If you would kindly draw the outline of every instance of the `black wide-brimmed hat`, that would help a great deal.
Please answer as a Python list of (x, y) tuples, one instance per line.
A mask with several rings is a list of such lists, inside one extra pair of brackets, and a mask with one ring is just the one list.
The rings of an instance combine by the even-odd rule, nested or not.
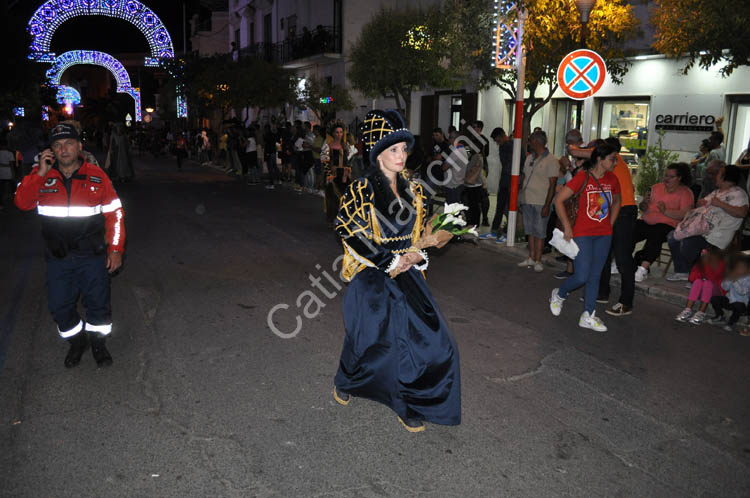
[(401, 142), (406, 142), (409, 151), (413, 147), (415, 140), (413, 135), (406, 127), (405, 121), (399, 112), (391, 109), (386, 111), (380, 110), (373, 110), (368, 112), (362, 125), (361, 129), (363, 136), (364, 153), (369, 155), (370, 164), (375, 166), (377, 156), (387, 148), (394, 144)]

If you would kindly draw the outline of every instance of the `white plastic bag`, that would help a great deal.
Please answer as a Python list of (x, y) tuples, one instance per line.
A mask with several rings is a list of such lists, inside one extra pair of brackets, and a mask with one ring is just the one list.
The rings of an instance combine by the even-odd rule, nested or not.
[(559, 229), (555, 227), (550, 245), (554, 247), (564, 255), (571, 259), (575, 259), (579, 251), (579, 248), (573, 239), (567, 242), (564, 238), (564, 233)]

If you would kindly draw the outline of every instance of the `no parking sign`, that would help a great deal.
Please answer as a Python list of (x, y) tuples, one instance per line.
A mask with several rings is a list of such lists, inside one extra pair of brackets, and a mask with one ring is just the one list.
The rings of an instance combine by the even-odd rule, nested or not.
[(595, 52), (587, 49), (580, 49), (570, 53), (563, 59), (558, 68), (557, 77), (560, 88), (571, 99), (581, 100), (594, 95), (603, 85), (606, 75), (606, 67), (603, 58)]

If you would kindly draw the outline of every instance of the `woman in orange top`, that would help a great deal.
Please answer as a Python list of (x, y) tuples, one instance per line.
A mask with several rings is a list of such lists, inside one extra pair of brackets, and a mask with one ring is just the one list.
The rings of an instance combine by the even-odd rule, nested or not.
[(668, 233), (672, 231), (694, 204), (694, 196), (692, 191), (689, 187), (691, 183), (691, 175), (689, 166), (684, 163), (673, 163), (668, 166), (664, 173), (663, 182), (658, 183), (653, 186), (640, 206), (643, 212), (642, 218), (637, 221), (634, 238), (634, 244), (645, 239), (646, 243), (643, 248), (635, 254), (635, 260), (639, 265), (636, 271), (635, 280), (639, 283), (647, 278), (650, 265), (659, 257), (663, 243), (666, 242)]

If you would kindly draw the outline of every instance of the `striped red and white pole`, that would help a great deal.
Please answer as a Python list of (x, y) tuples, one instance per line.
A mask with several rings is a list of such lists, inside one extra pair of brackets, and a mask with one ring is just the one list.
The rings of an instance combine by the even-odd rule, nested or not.
[(522, 156), (522, 148), (524, 103), (525, 67), (525, 62), (523, 46), (523, 34), (524, 22), (527, 17), (527, 10), (519, 11), (517, 25), (516, 63), (517, 75), (517, 89), (514, 118), (513, 149), (511, 175), (511, 185), (507, 231), (507, 246), (514, 246), (515, 242), (520, 170)]

